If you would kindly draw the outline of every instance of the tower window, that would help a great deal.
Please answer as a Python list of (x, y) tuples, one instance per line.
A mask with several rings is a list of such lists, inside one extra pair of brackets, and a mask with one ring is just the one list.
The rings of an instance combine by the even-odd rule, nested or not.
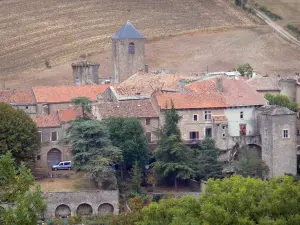
[(242, 110), (240, 113), (240, 119), (244, 119), (244, 112)]
[(289, 130), (288, 129), (284, 129), (283, 132), (283, 138), (289, 138)]
[(135, 44), (132, 42), (130, 42), (129, 45), (129, 50), (128, 48), (129, 54), (133, 54), (131, 55), (135, 54)]

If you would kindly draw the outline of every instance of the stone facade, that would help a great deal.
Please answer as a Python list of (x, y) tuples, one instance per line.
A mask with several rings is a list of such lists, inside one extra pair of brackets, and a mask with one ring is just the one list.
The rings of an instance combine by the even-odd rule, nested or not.
[[(114, 76), (114, 82), (117, 83), (121, 82), (125, 80), (134, 74), (139, 71), (144, 70), (145, 66), (145, 39), (123, 39), (119, 40), (113, 40), (112, 45), (113, 54)], [(134, 47), (134, 54), (130, 54), (129, 51), (129, 45), (135, 46)]]
[(119, 191), (97, 191), (95, 192), (51, 192), (45, 193), (47, 208), (44, 216), (47, 218), (56, 216), (57, 217), (65, 217), (79, 215), (99, 215), (103, 216), (109, 214), (119, 214), (119, 207), (118, 209), (119, 202)]
[(72, 63), (73, 73), (74, 84), (77, 85), (97, 84), (99, 83), (99, 79), (98, 75), (99, 69), (100, 64), (84, 60), (76, 63)]
[(269, 175), (272, 176), (277, 176), (284, 175), (286, 173), (297, 174), (297, 160), (296, 137), (296, 114), (288, 109), (277, 106), (264, 106), (258, 110), (258, 116), (257, 118), (258, 128), (261, 138), (262, 159), (266, 162), (270, 170)]
[[(36, 157), (36, 172), (41, 172), (46, 171), (50, 169), (52, 165), (57, 163), (60, 161), (72, 160), (72, 153), (70, 144), (66, 144), (63, 140), (65, 136), (65, 129), (61, 128), (63, 127), (61, 126), (57, 127), (49, 127), (39, 128), (39, 130), (41, 137), (41, 147)], [(57, 140), (53, 141), (52, 139), (51, 141), (51, 136), (53, 132), (56, 132)]]

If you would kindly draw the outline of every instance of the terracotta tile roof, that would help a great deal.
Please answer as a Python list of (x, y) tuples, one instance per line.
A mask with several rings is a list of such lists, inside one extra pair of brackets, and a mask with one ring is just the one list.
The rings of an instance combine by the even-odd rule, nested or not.
[(34, 87), (32, 88), (35, 96), (38, 103), (56, 103), (71, 102), (72, 98), (79, 97), (87, 97), (91, 99), (92, 101), (96, 101), (97, 99), (97, 95), (102, 93), (108, 88), (109, 84), (100, 84), (98, 85), (90, 85), (68, 86), (54, 86)]
[(136, 74), (135, 74), (123, 82), (118, 85), (114, 87), (118, 95), (126, 95), (128, 96), (135, 95), (140, 92), (140, 95), (147, 95), (149, 96), (155, 91), (163, 89), (166, 90), (177, 90), (179, 86), (179, 80), (180, 80), (187, 77), (186, 75), (172, 74), (156, 74), (140, 72)]
[(174, 105), (176, 109), (185, 109), (208, 108), (223, 108), (237, 106), (260, 105), (264, 105), (265, 101), (264, 97), (258, 93), (243, 80), (228, 79), (224, 78), (222, 79), (223, 87), (223, 91), (219, 92), (217, 89), (217, 78), (199, 81), (186, 85), (185, 89), (192, 92), (180, 93), (163, 93), (156, 96), (157, 101), (159, 106), (163, 109), (168, 102), (168, 108), (170, 108), (170, 103), (172, 99)]
[(60, 125), (61, 124), (57, 113), (53, 113), (49, 115), (44, 115), (38, 116), (35, 118), (33, 118), (34, 122), (36, 123), (39, 128), (52, 127), (59, 127)]
[(70, 107), (67, 109), (63, 110), (59, 110), (58, 113), (59, 120), (62, 122), (66, 122), (76, 120), (76, 119), (80, 114), (81, 116), (81, 113), (79, 109), (75, 109), (74, 107)]
[(98, 108), (98, 113), (101, 118), (116, 117), (134, 117), (141, 118), (158, 117), (158, 114), (152, 104), (149, 98), (144, 100), (132, 100), (113, 102), (107, 102), (99, 103)]
[(260, 77), (252, 79), (251, 79), (247, 81), (250, 86), (254, 88), (258, 91), (280, 91), (280, 89), (278, 83), (278, 82), (280, 78), (274, 77)]
[(157, 102), (161, 109), (166, 109), (166, 105), (169, 110), (171, 107), (171, 100), (173, 103), (175, 108), (178, 109), (189, 109), (210, 108), (223, 108), (227, 107), (227, 106), (220, 95), (218, 96), (209, 95), (209, 94), (205, 95), (201, 95), (193, 93), (163, 93), (161, 94), (156, 96)]
[(215, 121), (227, 121), (228, 120), (226, 116), (224, 115), (216, 115), (214, 116), (215, 115), (212, 116)]
[(0, 102), (3, 102), (13, 104), (33, 104), (35, 103), (35, 99), (31, 90), (27, 89), (29, 90), (0, 90)]
[(263, 96), (256, 92), (257, 91), (246, 82), (248, 81), (243, 80), (227, 79), (223, 77), (222, 80), (223, 91), (220, 93), (217, 89), (217, 78), (195, 82), (185, 86), (185, 88), (201, 95), (201, 96), (210, 95), (215, 98), (220, 95), (224, 100), (228, 106), (233, 107), (231, 106), (264, 105), (266, 101)]

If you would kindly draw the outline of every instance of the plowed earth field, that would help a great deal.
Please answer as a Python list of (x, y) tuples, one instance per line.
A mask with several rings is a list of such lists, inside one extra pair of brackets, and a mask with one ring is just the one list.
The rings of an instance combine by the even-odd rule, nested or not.
[(80, 56), (106, 51), (110, 46), (110, 37), (120, 28), (122, 24), (129, 20), (143, 33), (149, 38), (178, 33), (188, 30), (211, 27), (228, 27), (253, 25), (253, 21), (242, 12), (237, 10), (231, 3), (223, 0), (122, 0), (10, 0), (1, 0), (0, 5), (0, 75), (14, 74), (26, 71), (45, 67), (45, 60), (50, 60), (52, 65), (58, 65), (70, 60), (76, 59)]

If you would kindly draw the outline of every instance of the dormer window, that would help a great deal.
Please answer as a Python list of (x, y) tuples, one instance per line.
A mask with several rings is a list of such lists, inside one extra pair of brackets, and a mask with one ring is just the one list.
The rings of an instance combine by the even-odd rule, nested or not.
[(129, 49), (128, 47), (129, 54), (134, 55), (135, 53), (135, 44), (132, 42), (129, 43)]

